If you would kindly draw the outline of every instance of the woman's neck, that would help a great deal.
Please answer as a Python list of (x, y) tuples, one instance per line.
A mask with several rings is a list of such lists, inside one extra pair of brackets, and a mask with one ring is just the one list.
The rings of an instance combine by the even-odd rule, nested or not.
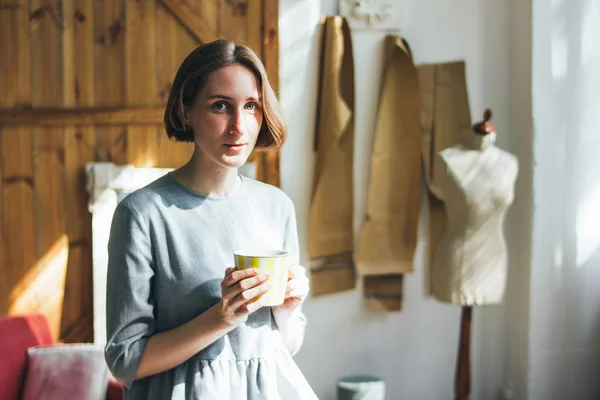
[(229, 168), (218, 165), (215, 161), (211, 160), (202, 154), (196, 147), (194, 153), (189, 162), (172, 173), (172, 176), (189, 189), (195, 192), (211, 197), (223, 198), (228, 197), (234, 194), (240, 189), (241, 183), (237, 168)]
[(467, 139), (467, 143), (470, 148), (480, 151), (484, 151), (495, 143), (496, 137), (496, 132), (492, 132), (485, 135), (478, 134), (473, 132), (470, 137)]

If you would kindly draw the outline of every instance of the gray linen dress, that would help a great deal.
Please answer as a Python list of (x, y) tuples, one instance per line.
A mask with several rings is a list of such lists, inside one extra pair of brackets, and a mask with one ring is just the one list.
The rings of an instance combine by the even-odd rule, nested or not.
[[(249, 399), (316, 399), (315, 395), (286, 349), (269, 307), (263, 307), (249, 316), (247, 322), (219, 339), (180, 365), (168, 371), (137, 380), (135, 376), (145, 347), (153, 334), (173, 329), (201, 314), (221, 299), (220, 285), (226, 268), (233, 266), (233, 249), (250, 247), (284, 249), (292, 254), (298, 254), (298, 237), (293, 203), (282, 191), (272, 186), (243, 177), (241, 188), (232, 196), (225, 198), (212, 198), (190, 191), (168, 174), (126, 197), (118, 205), (113, 219), (109, 244), (107, 295), (107, 342), (104, 353), (112, 374), (125, 385), (125, 400), (202, 399), (234, 400)], [(299, 309), (293, 317), (307, 323)]]

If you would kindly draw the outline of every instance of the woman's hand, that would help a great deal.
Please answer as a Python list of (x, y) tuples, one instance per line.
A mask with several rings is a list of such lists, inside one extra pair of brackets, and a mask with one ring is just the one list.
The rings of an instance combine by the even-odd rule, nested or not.
[(286, 291), (283, 304), (272, 308), (284, 311), (283, 310), (290, 312), (294, 310), (300, 306), (309, 293), (309, 280), (307, 276), (305, 267), (298, 265), (290, 266)]
[(221, 284), (222, 299), (216, 306), (219, 317), (223, 322), (232, 326), (238, 326), (246, 321), (250, 314), (262, 307), (260, 296), (268, 290), (270, 286), (266, 282), (268, 278), (268, 274), (251, 268), (242, 270), (234, 268), (228, 268), (225, 273), (225, 276)]

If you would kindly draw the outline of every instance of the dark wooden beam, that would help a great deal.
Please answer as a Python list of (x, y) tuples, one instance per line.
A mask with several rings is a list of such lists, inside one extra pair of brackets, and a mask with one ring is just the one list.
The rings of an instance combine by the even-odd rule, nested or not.
[(84, 108), (80, 107), (72, 108), (40, 108), (18, 109), (0, 109), (0, 126), (54, 126), (77, 125), (154, 125), (163, 123), (164, 107), (159, 107), (95, 108)]

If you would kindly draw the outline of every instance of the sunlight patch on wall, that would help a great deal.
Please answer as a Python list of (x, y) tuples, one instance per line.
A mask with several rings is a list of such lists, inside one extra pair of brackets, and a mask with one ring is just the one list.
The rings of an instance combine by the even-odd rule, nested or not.
[(596, 0), (588, 0), (583, 14), (583, 20), (581, 26), (582, 31), (581, 36), (581, 65), (585, 67), (588, 63), (592, 62), (594, 58), (598, 56), (598, 38), (600, 38), (600, 3)]
[(568, 59), (569, 45), (565, 25), (564, 27), (564, 22), (560, 22), (553, 27), (551, 41), (551, 66), (552, 76), (555, 81), (563, 80), (567, 76), (568, 70)]
[(313, 43), (313, 36), (316, 32), (316, 26), (319, 21), (320, 5), (318, 1), (312, 0), (294, 1), (294, 5), (283, 11), (280, 20), (280, 72), (281, 76), (280, 83), (281, 104), (287, 115), (294, 112), (298, 105), (300, 98), (305, 91), (307, 76), (311, 71), (307, 67), (307, 61), (312, 59), (311, 55)]
[(600, 247), (600, 183), (584, 196), (583, 200), (578, 208), (576, 229), (577, 239), (577, 266), (579, 267), (585, 264), (586, 262)]
[(59, 337), (62, 314), (69, 247), (68, 236), (63, 234), (41, 258), (31, 267), (27, 273), (11, 291), (10, 295), (8, 315), (41, 312), (47, 316), (54, 339)]

